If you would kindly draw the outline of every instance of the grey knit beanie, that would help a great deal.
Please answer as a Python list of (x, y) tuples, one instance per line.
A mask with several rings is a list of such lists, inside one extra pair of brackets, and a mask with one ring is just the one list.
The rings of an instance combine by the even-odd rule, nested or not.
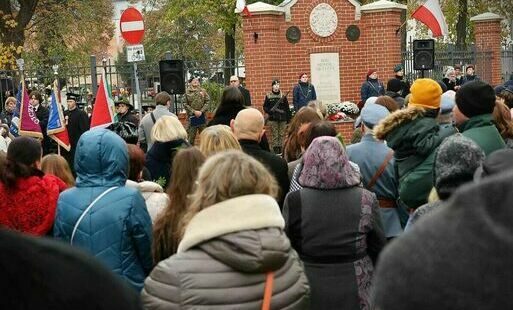
[(443, 200), (447, 199), (461, 184), (472, 181), (475, 170), (481, 165), (485, 158), (484, 151), (473, 141), (460, 134), (456, 134), (445, 139), (440, 146), (437, 151), (435, 159), (434, 172), (434, 185), (440, 198)]

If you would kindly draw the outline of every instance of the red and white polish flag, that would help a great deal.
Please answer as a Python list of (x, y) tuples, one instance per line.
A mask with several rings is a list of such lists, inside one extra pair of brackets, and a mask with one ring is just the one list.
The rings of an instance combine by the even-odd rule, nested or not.
[(237, 0), (236, 3), (236, 8), (237, 12), (239, 12), (246, 16), (251, 16), (251, 14), (246, 4), (246, 1), (244, 0)]
[(424, 24), (431, 30), (434, 37), (444, 36), (448, 35), (448, 27), (446, 22), (438, 0), (427, 0), (412, 14), (412, 18), (416, 19)]

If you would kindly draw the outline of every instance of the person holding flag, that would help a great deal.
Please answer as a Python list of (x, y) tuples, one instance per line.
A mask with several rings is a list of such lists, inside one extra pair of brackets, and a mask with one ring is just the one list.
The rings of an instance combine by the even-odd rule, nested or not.
[(71, 149), (69, 153), (65, 156), (70, 164), (70, 166), (74, 171), (74, 167), (73, 165), (75, 152), (80, 136), (89, 129), (89, 119), (86, 113), (82, 110), (77, 108), (77, 103), (79, 95), (72, 93), (67, 93), (67, 101), (68, 109), (65, 114), (65, 121), (67, 132), (68, 132)]
[[(18, 94), (19, 102), (19, 109), (13, 118), (12, 123), (17, 124), (17, 134), (24, 136), (28, 136), (33, 137), (39, 139), (43, 139), (43, 135), (41, 125), (30, 99), (26, 85), (26, 84), (23, 78), (21, 85), (20, 94)], [(19, 120), (14, 120), (18, 117), (19, 115)]]
[(43, 151), (43, 156), (50, 152), (51, 142), (46, 133), (49, 115), (49, 111), (46, 107), (42, 105), (43, 99), (42, 94), (38, 91), (34, 90), (30, 91), (29, 100), (31, 107), (37, 118), (39, 122), (38, 121), (43, 137), (42, 143)]
[(71, 146), (68, 134), (66, 127), (65, 122), (62, 106), (58, 97), (59, 92), (57, 86), (57, 81), (55, 81), (51, 95), (51, 98), (49, 108), (49, 115), (47, 129), (47, 133), (48, 137), (53, 139), (58, 145), (58, 154), (60, 154), (60, 147), (62, 147), (69, 152), (71, 148)]

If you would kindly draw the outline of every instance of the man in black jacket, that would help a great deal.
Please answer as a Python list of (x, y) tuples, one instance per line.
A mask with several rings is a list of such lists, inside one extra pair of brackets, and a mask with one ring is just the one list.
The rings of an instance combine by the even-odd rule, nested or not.
[(265, 132), (264, 127), (264, 118), (261, 112), (256, 109), (249, 108), (240, 111), (235, 119), (231, 121), (231, 126), (235, 136), (238, 140), (244, 152), (260, 161), (274, 176), (280, 188), (280, 192), (277, 200), (281, 208), (282, 207), (284, 198), (288, 191), (290, 183), (288, 176), (288, 167), (286, 161), (280, 157), (262, 149), (259, 145), (261, 139)]
[(49, 111), (46, 107), (41, 104), (43, 101), (42, 95), (37, 91), (32, 91), (29, 96), (29, 101), (35, 113), (40, 125), (41, 131), (43, 135), (42, 147), (43, 151), (43, 156), (49, 153), (51, 144), (50, 139), (47, 134), (47, 128), (49, 116)]
[(250, 92), (245, 88), (240, 85), (240, 81), (238, 77), (234, 75), (230, 77), (230, 86), (238, 88), (239, 90), (242, 94), (244, 98), (244, 106), (251, 106), (251, 99)]
[(89, 119), (86, 113), (82, 110), (77, 107), (77, 103), (79, 95), (72, 93), (67, 93), (67, 101), (68, 109), (65, 113), (65, 120), (71, 146), (71, 150), (68, 155), (67, 158), (71, 168), (74, 169), (73, 164), (75, 151), (80, 137), (83, 133), (89, 129)]

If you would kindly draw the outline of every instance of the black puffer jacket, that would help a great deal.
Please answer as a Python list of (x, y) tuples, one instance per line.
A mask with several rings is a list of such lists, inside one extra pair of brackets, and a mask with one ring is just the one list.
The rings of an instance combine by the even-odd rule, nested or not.
[(247, 195), (228, 200), (206, 208), (196, 215), (190, 223), (179, 246), (177, 254), (159, 263), (146, 280), (142, 295), (143, 303), (146, 309), (261, 309), (266, 277), (265, 272), (274, 271), (274, 281), (271, 305), (272, 309), (309, 309), (309, 286), (300, 261), (283, 231), (284, 221), (277, 204), (272, 197), (264, 195)]

